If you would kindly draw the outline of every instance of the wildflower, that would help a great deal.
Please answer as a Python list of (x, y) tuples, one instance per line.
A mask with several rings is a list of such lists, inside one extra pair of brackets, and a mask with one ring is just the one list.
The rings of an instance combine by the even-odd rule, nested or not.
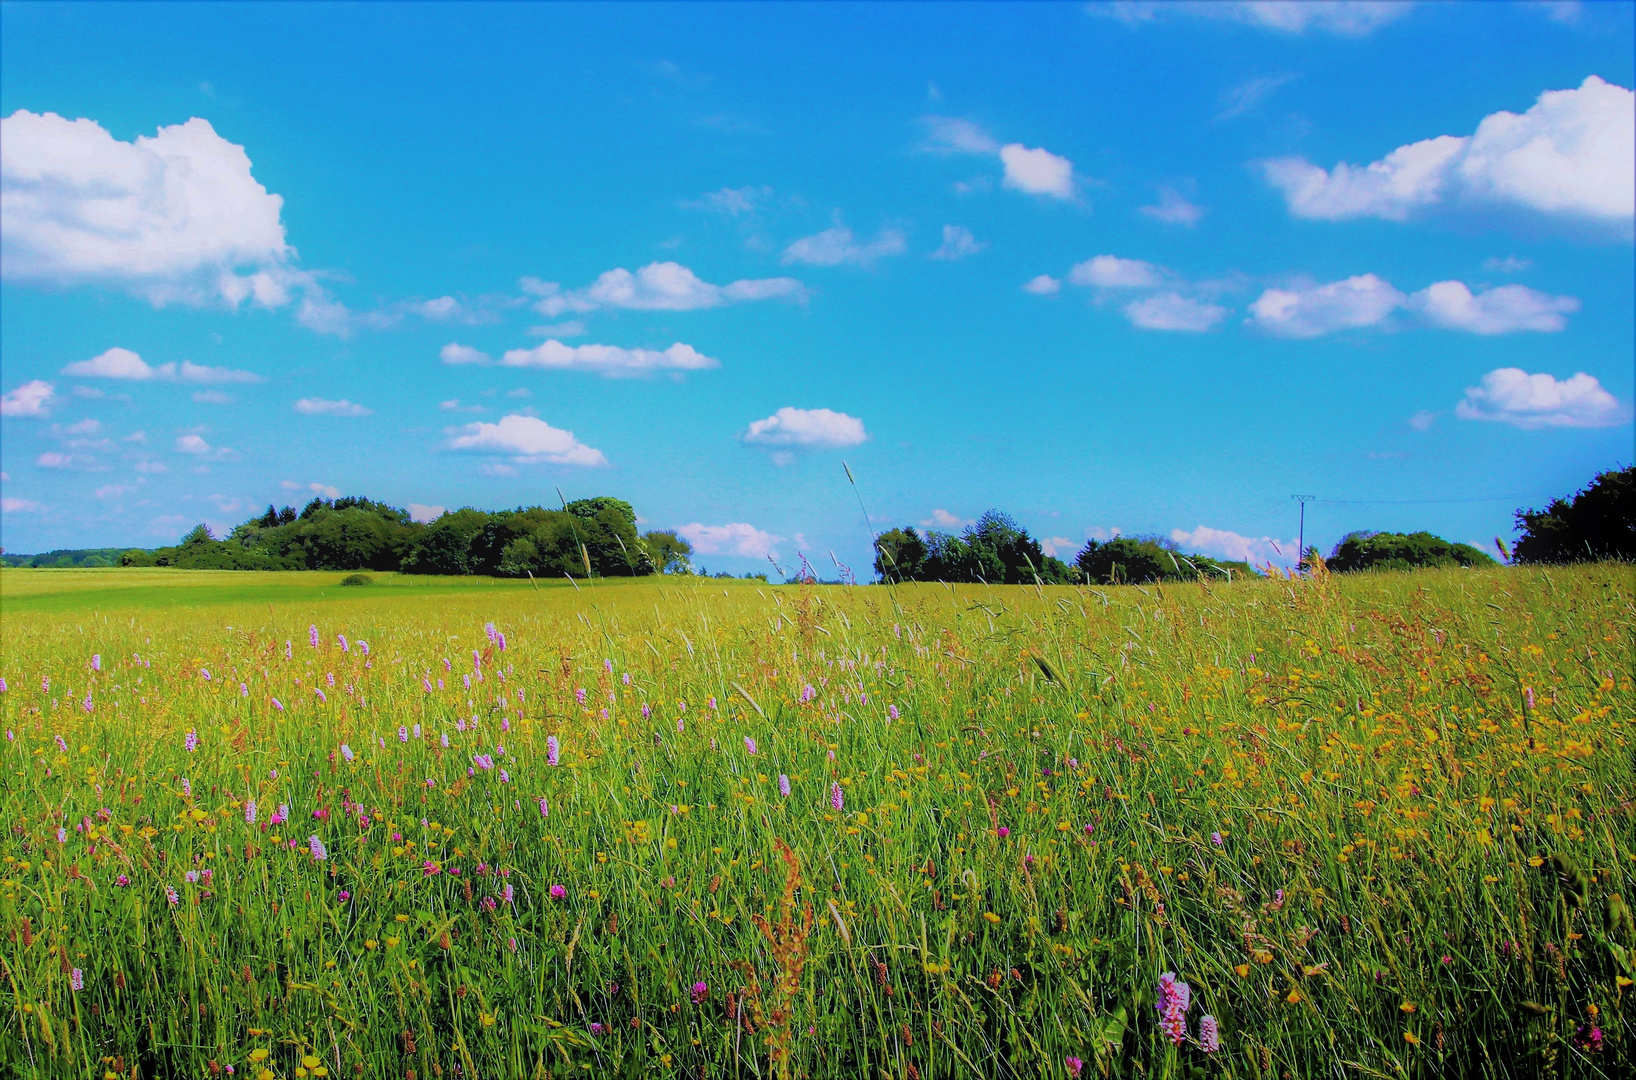
[(323, 843), (316, 835), (310, 835), (308, 843), (309, 849), (313, 858), (318, 861), (322, 861), (327, 860), (327, 852)]
[(1530, 686), (1524, 688), (1524, 694), (1526, 705), (1529, 711), (1533, 711), (1535, 708), (1534, 693), (1533, 688)]
[(441, 744), (442, 748), (447, 749), (450, 745), (449, 738), (446, 732), (441, 734)]
[(469, 674), (465, 674), (463, 677), (464, 688), (469, 691), (471, 687), (471, 679)]
[(248, 687), (246, 683), (241, 681), (240, 690), (240, 697), (249, 697)]
[(791, 790), (789, 777), (785, 774), (779, 774), (779, 787), (780, 795), (785, 798), (789, 798)]
[(996, 834), (999, 838), (1003, 839), (1009, 836), (1010, 832), (1009, 828), (1005, 826), (999, 826), (996, 830)]
[(703, 1003), (708, 997), (708, 984), (703, 981), (697, 981), (691, 986), (690, 995), (692, 1003), (696, 1005)]
[(514, 887), (508, 883), (503, 887), (502, 891), (501, 900), (508, 905), (514, 904)]
[(91, 660), (91, 670), (99, 672), (101, 671), (101, 659), (100, 654), (94, 654)]
[(186, 749), (189, 753), (196, 752), (198, 745), (198, 737), (195, 729), (190, 729), (187, 733), (184, 740)]
[(400, 743), (407, 743), (409, 738), (408, 728), (401, 724), (398, 729), (398, 736)]
[(287, 639), (285, 645), (285, 659), (293, 659), (293, 644), (291, 640)]
[(1220, 1041), (1218, 1024), (1215, 1018), (1211, 1015), (1206, 1014), (1201, 1018), (1199, 1026), (1199, 1042), (1202, 1049), (1207, 1053), (1214, 1053), (1220, 1049)]
[(816, 697), (817, 691), (809, 684), (805, 684), (800, 694), (800, 700), (803, 704), (809, 702)]
[(1574, 1045), (1582, 1051), (1590, 1053), (1600, 1053), (1604, 1048), (1604, 1035), (1602, 1029), (1598, 1026), (1586, 1023), (1578, 1026), (1573, 1037)]
[[(888, 706), (888, 714), (891, 720), (895, 721), (899, 719), (900, 714), (898, 708), (894, 703)], [(1073, 1061), (1078, 1059), (1069, 1059)]]
[(367, 657), (370, 655), (370, 649), (367, 641), (361, 640), (357, 642), (363, 654)]
[(550, 897), (554, 900), (562, 900), (566, 898), (567, 892), (565, 886), (558, 884), (553, 884), (549, 890)]
[(199, 880), (199, 875), (197, 871), (193, 870), (189, 870), (184, 875), (184, 881), (188, 883), (197, 883)]
[(560, 744), (557, 736), (553, 735), (548, 737), (547, 743), (548, 755), (548, 764), (554, 767), (559, 764), (560, 750)]
[(632, 678), (629, 672), (622, 673), (622, 683), (626, 686), (631, 686)]
[(337, 634), (337, 640), (341, 647), (343, 652), (350, 652), (350, 646), (346, 637), (342, 634)]
[(1171, 1039), (1177, 1046), (1184, 1040), (1186, 1032), (1185, 1014), (1190, 1004), (1191, 992), (1187, 983), (1179, 981), (1174, 972), (1165, 972), (1159, 979), (1159, 999), (1155, 1007), (1161, 1014), (1161, 1028)]
[(255, 824), (257, 815), (257, 805), (255, 799), (248, 799), (244, 808), (244, 819), (247, 824)]
[(421, 725), (417, 723), (413, 727), (412, 732), (414, 737), (418, 740), (421, 736)]
[(280, 804), (278, 808), (270, 820), (270, 824), (275, 825), (281, 824), (287, 820), (289, 815), (289, 808), (287, 804)]
[(319, 643), (319, 634), (316, 625), (309, 626), (309, 643), (312, 648), (317, 648)]
[(747, 752), (752, 755), (757, 755), (757, 746), (755, 740), (748, 736), (744, 736), (744, 742)]
[(575, 689), (575, 697), (578, 704), (583, 706), (586, 701), (586, 690), (582, 687)]
[(1065, 1058), (1065, 1063), (1068, 1075), (1071, 1079), (1080, 1077), (1083, 1067), (1083, 1060), (1075, 1056), (1070, 1055)]
[(543, 796), (538, 799), (539, 812), (542, 818), (548, 817), (549, 813), (549, 805), (547, 799)]
[(844, 798), (841, 786), (838, 782), (832, 782), (831, 795), (830, 801), (832, 808), (836, 811), (842, 811), (844, 804)]
[(60, 752), (64, 754), (68, 754), (68, 747), (61, 734), (53, 736), (55, 740)]
[(314, 691), (320, 702), (327, 703), (327, 697), (321, 688), (314, 687)]
[(72, 969), (70, 980), (72, 990), (76, 992), (81, 991), (84, 985), (83, 971), (76, 967)]
[(599, 1022), (590, 1022), (588, 1029), (592, 1035), (602, 1035), (605, 1029), (603, 1024)]
[(354, 753), (348, 744), (343, 743), (341, 747), (341, 753), (344, 759), (349, 763), (354, 760)]
[(1214, 845), (1218, 847), (1224, 846), (1224, 840), (1220, 832), (1213, 832), (1211, 835), (1211, 840)]
[(121, 888), (128, 887), (130, 883), (130, 879), (127, 874), (121, 873), (115, 878), (114, 885)]
[(179, 903), (180, 897), (174, 887), (167, 885), (164, 889), (169, 906), (176, 907)]
[(181, 780), (181, 786), (185, 796), (192, 797), (191, 784), (188, 778), (184, 777)]
[(499, 771), (500, 782), (509, 784), (511, 781), (508, 773), (504, 768)]
[(277, 711), (284, 712), (284, 707), (280, 701), (276, 698), (272, 698), (271, 702)]
[(57, 841), (60, 845), (66, 843), (67, 837), (66, 828), (59, 826), (57, 833)]
[(210, 681), (212, 677), (208, 669), (200, 668), (200, 676), (206, 681)]
[(479, 671), (481, 670), (482, 659), (481, 654), (478, 650), (473, 650), (473, 658), (474, 670)]
[(88, 692), (82, 703), (83, 709), (86, 713), (92, 712), (94, 707), (91, 694)]

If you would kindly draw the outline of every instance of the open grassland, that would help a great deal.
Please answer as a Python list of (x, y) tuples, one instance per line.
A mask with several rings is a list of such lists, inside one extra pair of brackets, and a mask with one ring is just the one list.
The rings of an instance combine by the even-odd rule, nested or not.
[(337, 589), (338, 575), (3, 571), (0, 784), (0, 1073), (19, 1076), (490, 1077), (621, 1075), (736, 1077), (1629, 1075), (1634, 1053), (1631, 909), (1636, 873), (1636, 697), (1632, 688), (1633, 580), (1628, 565), (1106, 589), (773, 587), (683, 579), (540, 585), (385, 578), (367, 588)]

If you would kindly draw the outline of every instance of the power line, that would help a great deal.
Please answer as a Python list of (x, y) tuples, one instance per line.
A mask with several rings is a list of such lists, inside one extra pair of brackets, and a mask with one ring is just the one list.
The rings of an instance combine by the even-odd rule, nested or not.
[(1443, 499), (1376, 500), (1335, 499), (1321, 498), (1314, 500), (1323, 505), (1431, 505), (1523, 500), (1553, 497), (1548, 493), (1523, 494)]

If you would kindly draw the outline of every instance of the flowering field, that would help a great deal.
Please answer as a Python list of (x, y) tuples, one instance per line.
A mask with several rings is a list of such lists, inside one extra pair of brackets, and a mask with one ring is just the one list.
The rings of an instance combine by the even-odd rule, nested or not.
[(683, 579), (563, 586), (379, 584), (338, 590), (330, 576), (126, 571), (4, 572), (0, 833), (0, 1075), (105, 1077), (952, 1076), (1623, 1076), (1631, 1067), (1636, 825), (1636, 702), (1629, 663), (1636, 621), (1630, 568), (1608, 565), (1119, 589), (773, 587)]

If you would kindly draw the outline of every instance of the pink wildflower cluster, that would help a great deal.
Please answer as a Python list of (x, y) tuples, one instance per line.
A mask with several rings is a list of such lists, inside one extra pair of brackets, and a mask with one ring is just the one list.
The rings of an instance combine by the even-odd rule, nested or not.
[(1186, 1039), (1186, 1014), (1191, 1002), (1191, 990), (1188, 984), (1179, 980), (1174, 972), (1165, 972), (1159, 979), (1159, 999), (1156, 1006), (1161, 1015), (1160, 1027), (1174, 1044), (1178, 1045)]

